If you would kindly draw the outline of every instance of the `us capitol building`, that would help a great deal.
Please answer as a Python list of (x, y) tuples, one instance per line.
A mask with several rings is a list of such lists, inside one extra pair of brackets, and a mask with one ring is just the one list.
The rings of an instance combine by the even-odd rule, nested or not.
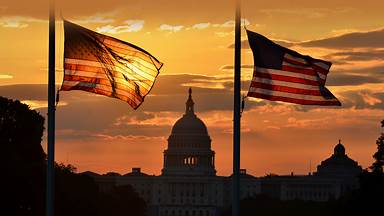
[[(215, 153), (211, 148), (211, 140), (207, 128), (202, 120), (197, 117), (194, 111), (194, 103), (192, 99), (192, 90), (189, 88), (189, 95), (186, 104), (185, 114), (175, 123), (168, 139), (168, 148), (163, 152), (164, 158), (162, 173), (158, 176), (143, 173), (140, 168), (132, 168), (132, 172), (122, 175), (111, 173), (101, 175), (88, 171), (83, 173), (94, 178), (101, 191), (111, 190), (115, 185), (131, 185), (135, 190), (147, 203), (149, 216), (215, 216), (220, 215), (221, 211), (231, 206), (231, 176), (217, 176), (215, 168)], [(360, 166), (346, 155), (344, 146), (339, 142), (335, 148), (332, 156), (322, 162), (317, 168), (317, 172), (299, 176), (298, 175), (255, 177), (246, 173), (246, 169), (241, 170), (240, 193), (242, 199), (260, 194), (265, 194), (283, 200), (290, 200), (299, 199), (303, 200), (324, 201), (334, 198), (336, 199), (349, 190), (356, 188), (358, 184), (357, 175), (363, 170)]]

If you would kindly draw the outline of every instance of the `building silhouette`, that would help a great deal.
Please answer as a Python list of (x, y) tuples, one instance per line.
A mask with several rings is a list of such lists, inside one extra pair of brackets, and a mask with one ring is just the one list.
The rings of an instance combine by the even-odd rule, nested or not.
[[(109, 173), (102, 175), (88, 171), (84, 173), (94, 178), (101, 191), (111, 190), (115, 185), (131, 185), (146, 202), (148, 207), (148, 215), (153, 216), (217, 216), (226, 208), (231, 205), (231, 176), (217, 176), (215, 168), (215, 153), (211, 148), (211, 139), (206, 126), (202, 120), (198, 118), (194, 111), (194, 102), (192, 98), (192, 91), (190, 88), (184, 115), (175, 123), (168, 139), (168, 148), (163, 152), (164, 156), (163, 168), (160, 176), (144, 174), (140, 168), (132, 168), (132, 172), (122, 175), (114, 173)], [(257, 178), (246, 173), (245, 169), (241, 169), (240, 192), (241, 198), (252, 197), (258, 194), (263, 194), (283, 200), (293, 200), (298, 199), (302, 200), (325, 201), (338, 198), (347, 191), (358, 188), (357, 175), (363, 170), (360, 166), (346, 155), (344, 146), (339, 142), (334, 149), (334, 154), (319, 165), (316, 172), (312, 174), (299, 176), (293, 174), (285, 176), (269, 176)]]
[(327, 201), (331, 199), (337, 199), (347, 192), (358, 188), (359, 184), (357, 176), (362, 172), (362, 169), (357, 162), (349, 158), (345, 153), (345, 148), (339, 139), (339, 143), (335, 146), (333, 155), (321, 162), (321, 164), (317, 166), (317, 171), (308, 175), (302, 175), (268, 176), (257, 179), (261, 184), (261, 193), (269, 195), (270, 197), (277, 198), (281, 200), (296, 200), (321, 201)]

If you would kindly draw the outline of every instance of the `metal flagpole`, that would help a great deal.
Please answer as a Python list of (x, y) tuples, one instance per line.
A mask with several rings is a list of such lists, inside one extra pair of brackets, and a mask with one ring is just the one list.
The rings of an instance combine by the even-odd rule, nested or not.
[(55, 130), (55, 4), (54, 0), (50, 0), (49, 4), (49, 54), (48, 77), (48, 130), (47, 128), (48, 136), (47, 152), (48, 156), (47, 165), (46, 200), (46, 216), (53, 216), (54, 214), (54, 162)]
[(240, 74), (241, 56), (241, 34), (240, 21), (241, 17), (240, 2), (242, 0), (236, 0), (235, 30), (235, 38), (234, 73), (234, 97), (233, 130), (233, 171), (232, 182), (233, 186), (232, 201), (232, 216), (240, 216), (240, 108), (241, 98), (240, 94), (241, 86)]

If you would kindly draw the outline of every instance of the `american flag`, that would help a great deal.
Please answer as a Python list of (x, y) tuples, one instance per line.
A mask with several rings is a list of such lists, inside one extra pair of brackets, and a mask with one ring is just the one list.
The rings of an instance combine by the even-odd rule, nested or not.
[(61, 89), (62, 91), (81, 90), (120, 99), (127, 102), (136, 110), (144, 100), (144, 98), (151, 90), (163, 64), (148, 52), (134, 45), (90, 30), (70, 22), (64, 20), (64, 32), (65, 36), (64, 49), (64, 80)]
[(249, 90), (248, 96), (275, 101), (279, 101), (307, 105), (340, 106), (341, 104), (338, 100), (325, 86), (327, 75), (332, 63), (322, 60), (302, 55), (294, 51), (276, 44), (267, 38), (255, 32), (247, 31), (249, 44), (254, 55), (254, 71), (253, 76)]

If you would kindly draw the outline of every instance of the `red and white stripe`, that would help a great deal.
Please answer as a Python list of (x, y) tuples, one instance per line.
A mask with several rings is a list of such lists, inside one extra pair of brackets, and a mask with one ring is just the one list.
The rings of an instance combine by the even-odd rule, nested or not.
[(248, 94), (248, 96), (277, 101), (281, 101), (299, 104), (310, 105), (339, 105), (340, 103), (336, 98), (328, 99), (321, 95), (320, 86), (324, 86), (330, 66), (321, 61), (314, 60), (314, 62), (309, 62), (302, 58), (295, 57), (285, 53), (282, 70), (264, 68), (255, 66), (254, 73), (250, 88)]
[[(143, 98), (151, 89), (157, 75), (156, 71), (144, 72), (135, 67), (135, 69), (110, 65), (106, 65), (99, 62), (87, 60), (65, 58), (64, 65), (64, 79), (61, 90), (65, 91), (74, 90), (81, 90), (103, 95), (110, 97), (114, 97), (125, 101), (134, 108), (136, 108), (143, 102)], [(140, 95), (138, 94), (136, 84), (139, 87)], [(106, 75), (109, 73), (113, 73), (108, 76)], [(134, 65), (128, 65), (134, 68)]]

